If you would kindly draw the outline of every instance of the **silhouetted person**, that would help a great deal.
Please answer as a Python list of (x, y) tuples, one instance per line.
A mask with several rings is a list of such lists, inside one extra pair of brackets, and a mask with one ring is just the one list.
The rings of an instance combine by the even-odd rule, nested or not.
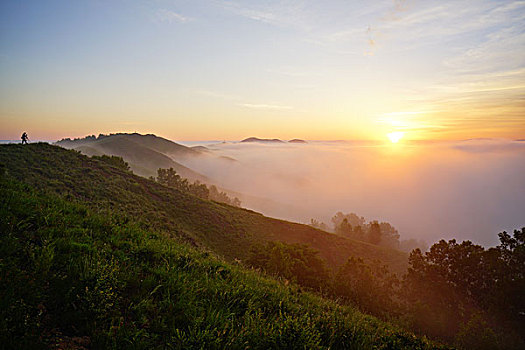
[(28, 136), (26, 132), (23, 132), (22, 137), (21, 135), (22, 143), (23, 144), (28, 144)]

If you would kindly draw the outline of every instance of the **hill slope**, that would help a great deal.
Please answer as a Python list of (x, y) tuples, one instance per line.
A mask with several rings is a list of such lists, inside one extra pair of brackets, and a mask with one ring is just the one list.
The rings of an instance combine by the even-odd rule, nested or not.
[[(151, 134), (144, 135), (136, 133), (131, 134), (125, 133), (118, 133), (109, 135), (89, 136), (79, 139), (64, 139), (54, 143), (67, 149), (74, 149), (88, 156), (98, 155), (112, 155), (121, 157), (127, 162), (134, 173), (145, 177), (156, 176), (159, 168), (167, 169), (172, 168), (181, 176), (188, 179), (192, 182), (196, 180), (209, 185), (214, 185), (226, 193), (232, 198), (236, 197), (240, 199), (243, 207), (249, 208), (267, 215), (279, 217), (294, 217), (301, 209), (265, 198), (234, 191), (226, 187), (210, 173), (209, 169), (218, 168), (225, 168), (229, 171), (236, 171), (231, 167), (243, 167), (235, 159), (215, 154), (214, 151), (202, 146), (187, 147), (155, 135)], [(207, 176), (197, 171), (193, 170), (194, 165), (196, 169), (203, 169)]]
[(90, 136), (80, 139), (64, 139), (57, 142), (56, 144), (66, 148), (75, 148), (84, 145), (96, 145), (100, 143), (104, 140), (113, 139), (123, 139), (134, 142), (144, 147), (146, 147), (161, 153), (182, 156), (190, 156), (199, 155), (201, 152), (197, 149), (185, 146), (152, 134), (146, 134), (146, 135), (135, 133), (116, 133), (118, 134), (100, 135), (98, 137)]
[[(195, 199), (163, 187), (94, 159), (44, 144), (0, 147), (0, 326), (0, 340), (5, 348), (40, 348), (54, 346), (61, 348), (130, 348), (141, 349), (164, 348), (212, 348), (363, 349), (430, 349), (438, 346), (371, 317), (308, 293), (301, 292), (296, 286), (287, 286), (236, 265), (226, 263), (205, 252), (199, 251), (170, 237), (155, 218), (149, 218), (146, 204), (144, 217), (133, 207), (145, 192), (152, 203), (161, 204), (163, 196), (187, 204)], [(192, 208), (232, 208), (201, 201), (209, 206)], [(157, 232), (145, 223), (149, 221), (163, 232)], [(65, 163), (64, 167), (48, 169), (59, 162)], [(119, 208), (113, 195), (122, 196)], [(15, 181), (15, 176), (27, 184)]]
[(343, 264), (349, 256), (361, 257), (366, 260), (378, 260), (390, 267), (392, 271), (402, 275), (408, 265), (406, 253), (343, 238), (305, 225), (269, 218), (255, 212), (210, 201), (206, 201), (161, 185), (123, 170), (108, 166), (101, 162), (82, 155), (77, 152), (46, 144), (31, 144), (26, 146), (18, 145), (0, 145), (0, 163), (4, 164), (9, 174), (19, 180), (41, 189), (48, 190), (85, 201), (99, 210), (108, 210), (120, 212), (141, 222), (147, 227), (168, 232), (174, 236), (183, 237), (197, 245), (204, 246), (228, 259), (245, 259), (253, 245), (269, 240), (276, 240), (288, 243), (302, 243), (307, 244), (320, 251), (320, 255), (333, 267)]
[(90, 137), (82, 139), (71, 140), (67, 139), (59, 141), (55, 144), (68, 149), (75, 149), (89, 156), (104, 154), (118, 156), (123, 158), (127, 161), (134, 172), (144, 177), (155, 176), (158, 168), (172, 168), (176, 170), (178, 174), (193, 181), (198, 180), (202, 182), (210, 181), (204, 176), (175, 161), (170, 156), (186, 157), (191, 156), (197, 156), (201, 153), (193, 149), (153, 135), (127, 134), (113, 134), (108, 136)]

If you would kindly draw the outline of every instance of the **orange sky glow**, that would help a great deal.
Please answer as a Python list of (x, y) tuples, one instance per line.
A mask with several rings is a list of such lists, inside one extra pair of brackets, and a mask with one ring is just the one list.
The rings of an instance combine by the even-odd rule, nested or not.
[(525, 37), (522, 19), (525, 13), (525, 2), (449, 1), (402, 2), (374, 1), (365, 3), (252, 1), (152, 2), (138, 0), (124, 3), (84, 2), (5, 2), (1, 5), (0, 74), (0, 140), (18, 139), (23, 130), (33, 139), (51, 140), (103, 133), (126, 132), (153, 133), (174, 140), (237, 140), (251, 136), (286, 139), (333, 140), (359, 139), (388, 141), (387, 134), (403, 133), (403, 140), (445, 140), (475, 138), (501, 138), (516, 139), (525, 137)]

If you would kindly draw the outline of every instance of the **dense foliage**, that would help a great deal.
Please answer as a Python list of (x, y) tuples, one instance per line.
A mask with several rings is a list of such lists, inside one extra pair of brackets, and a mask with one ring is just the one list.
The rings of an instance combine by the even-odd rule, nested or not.
[(191, 183), (186, 179), (177, 174), (173, 168), (165, 169), (159, 168), (157, 172), (157, 178), (155, 179), (158, 183), (184, 191), (188, 192), (202, 199), (208, 199), (223, 203), (237, 207), (241, 207), (241, 202), (237, 197), (231, 198), (223, 191), (219, 191), (215, 185), (208, 186), (202, 183), (197, 180)]
[[(492, 333), (493, 329), (507, 336), (502, 339), (488, 336), (493, 342), (486, 346), (493, 348), (525, 347), (524, 339), (516, 335), (525, 335), (525, 302), (523, 298), (525, 294), (525, 228), (514, 231), (513, 237), (505, 232), (499, 233), (500, 243), (497, 247), (486, 249), (469, 241), (459, 243), (454, 240), (447, 241), (442, 240), (432, 246), (428, 252), (424, 253), (415, 249), (410, 256), (410, 267), (404, 281), (404, 295), (411, 305), (414, 326), (429, 334), (434, 334), (446, 339), (459, 336), (461, 342), (475, 341), (480, 335), (466, 330), (472, 328), (484, 326), (487, 330), (484, 335)], [(474, 338), (470, 340), (466, 338), (470, 332)], [(422, 319), (421, 314), (428, 315)]]
[(412, 252), (408, 272), (401, 281), (379, 262), (367, 263), (359, 258), (350, 257), (347, 262), (336, 270), (328, 271), (321, 269), (325, 262), (317, 257), (317, 252), (302, 246), (271, 243), (253, 250), (249, 262), (254, 266), (259, 267), (274, 275), (278, 275), (343, 302), (357, 307), (363, 311), (385, 319), (394, 320), (409, 329), (451, 343), (465, 349), (519, 349), (524, 347), (525, 321), (525, 303), (522, 298), (525, 293), (525, 228), (511, 236), (505, 232), (499, 234), (501, 244), (487, 250), (468, 241), (458, 244), (454, 239), (448, 242), (442, 241), (432, 246), (429, 252), (423, 254), (418, 248)]
[(287, 244), (279, 242), (267, 242), (267, 244), (255, 246), (252, 250), (251, 255), (246, 262), (252, 266), (264, 269), (268, 273), (286, 278), (289, 281), (295, 282), (301, 285), (321, 292), (326, 286), (326, 282), (329, 277), (325, 261), (320, 258), (317, 251), (305, 245), (299, 244)]
[(129, 164), (126, 162), (120, 157), (115, 156), (111, 155), (112, 156), (104, 155), (99, 156), (93, 155), (92, 158), (106, 163), (112, 166), (128, 171), (130, 170)]

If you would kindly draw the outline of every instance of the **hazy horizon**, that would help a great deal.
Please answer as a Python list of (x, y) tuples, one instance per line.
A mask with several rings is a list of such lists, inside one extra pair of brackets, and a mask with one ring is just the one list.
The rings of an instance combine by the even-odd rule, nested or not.
[(226, 156), (235, 159), (234, 163), (222, 161), (215, 157), (173, 158), (178, 162), (206, 176), (226, 189), (263, 199), (270, 199), (274, 204), (243, 203), (244, 207), (250, 208), (269, 216), (307, 224), (313, 218), (331, 225), (330, 219), (336, 212), (355, 213), (368, 219), (388, 222), (398, 229), (402, 239), (421, 239), (431, 244), (441, 239), (469, 240), (485, 246), (492, 246), (498, 243), (497, 233), (525, 226), (523, 215), (525, 198), (525, 141), (491, 138), (452, 141), (438, 140), (415, 141), (405, 140), (396, 143), (368, 140), (306, 140), (307, 144), (243, 142), (232, 140), (171, 141), (188, 146), (206, 146), (217, 156)]
[[(234, 158), (239, 162), (225, 165), (213, 160), (208, 161), (197, 158), (179, 162), (217, 181), (228, 189), (267, 198), (290, 206), (280, 214), (272, 210), (265, 213), (285, 219), (307, 223), (311, 217), (330, 224), (330, 218), (338, 211), (353, 212), (366, 218), (389, 222), (399, 230), (403, 239), (416, 238), (432, 243), (440, 239), (469, 240), (487, 246), (497, 244), (497, 233), (505, 230), (510, 231), (525, 224), (522, 213), (525, 206), (525, 142), (499, 139), (485, 140), (474, 140), (392, 144), (379, 142), (364, 144), (348, 141), (311, 141), (307, 144), (216, 143), (212, 144), (200, 142), (218, 154)], [(195, 146), (198, 142), (186, 143)]]

